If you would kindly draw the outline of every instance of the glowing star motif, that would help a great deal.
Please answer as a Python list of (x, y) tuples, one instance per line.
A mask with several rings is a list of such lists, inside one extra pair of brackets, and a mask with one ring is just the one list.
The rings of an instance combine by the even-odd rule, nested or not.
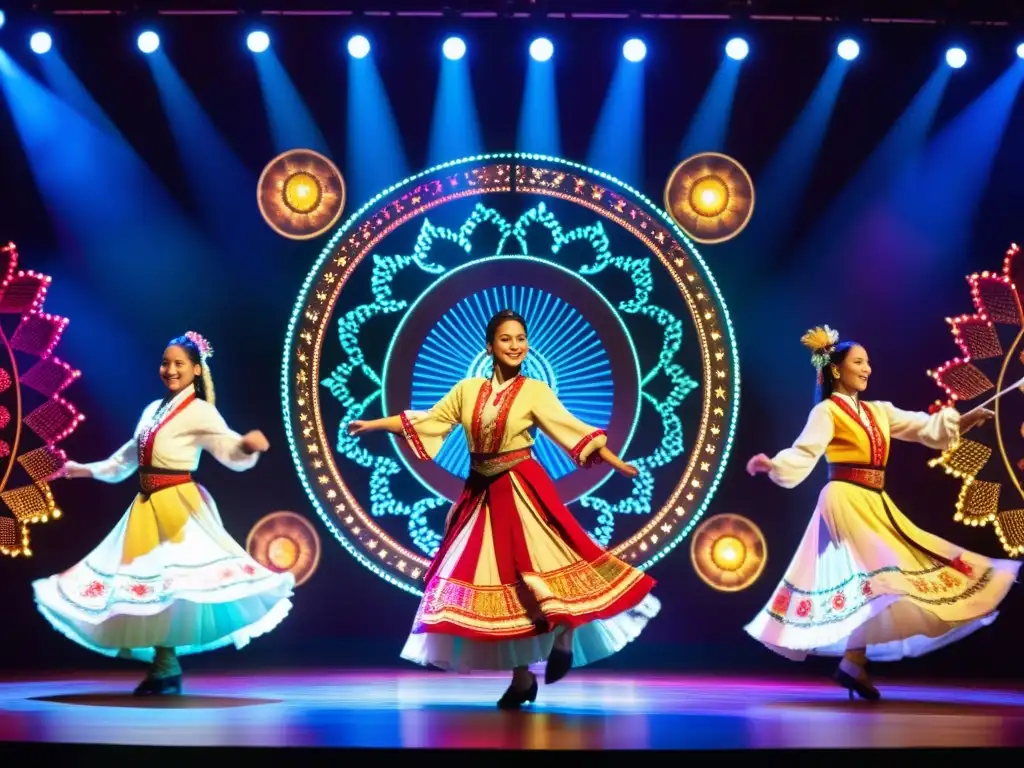
[(297, 587), (305, 584), (318, 568), (321, 549), (320, 539), (314, 527), (302, 516), (290, 511), (278, 511), (266, 515), (253, 526), (247, 538), (246, 549), (253, 558), (264, 567), (275, 572), (290, 572), (294, 575)]
[(732, 514), (720, 514), (706, 520), (697, 528), (691, 539), (691, 562), (699, 577), (709, 586), (719, 591), (731, 592), (743, 590), (750, 586), (759, 578), (766, 564), (767, 548), (765, 539), (759, 528), (747, 518)]
[(346, 191), (343, 177), (335, 165), (323, 155), (308, 149), (296, 149), (284, 153), (273, 159), (263, 170), (257, 186), (257, 200), (261, 214), (269, 226), (279, 234), (290, 239), (303, 240), (316, 237), (334, 226), (340, 217), (345, 205)]
[[(945, 399), (934, 402), (931, 411), (964, 403), (963, 413), (970, 409), (969, 401), (982, 399), (1011, 388), (1024, 378), (1024, 313), (1017, 284), (1021, 281), (1020, 247), (1014, 244), (1006, 251), (1001, 272), (981, 272), (967, 277), (975, 312), (946, 319), (963, 357), (953, 358), (928, 374), (945, 393)], [(932, 467), (939, 467), (962, 483), (955, 507), (954, 519), (968, 526), (992, 526), (1005, 551), (1013, 558), (1024, 553), (1024, 492), (1021, 482), (1024, 464), (1010, 460), (1010, 454), (1024, 418), (1024, 400), (1018, 391), (1010, 391), (991, 405), (995, 412), (995, 424), (975, 429), (928, 464)], [(1012, 486), (1008, 490), (1014, 501), (1001, 496), (1007, 482)], [(993, 453), (1003, 460), (989, 463)]]
[(0, 512), (0, 554), (13, 557), (31, 555), (29, 526), (61, 517), (49, 483), (66, 465), (66, 455), (57, 446), (85, 418), (61, 394), (81, 374), (53, 355), (68, 321), (64, 318), (44, 313), (43, 307), (51, 278), (33, 271), (17, 270), (18, 253), (12, 242), (0, 250), (0, 400), (0, 499), (7, 508)]
[[(435, 462), (413, 462), (403, 441), (346, 434), (349, 421), (410, 408), (428, 408), (461, 377), (490, 373), (479, 334), (491, 312), (508, 304), (519, 308), (530, 320), (530, 376), (546, 381), (575, 413), (608, 430), (610, 445), (640, 469), (638, 478), (610, 482), (608, 469), (579, 470), (542, 436), (536, 437), (535, 455), (555, 480), (562, 498), (585, 511), (594, 522), (590, 535), (636, 567), (647, 568), (673, 549), (699, 520), (715, 492), (731, 448), (738, 406), (738, 362), (729, 316), (712, 277), (690, 241), (647, 198), (607, 175), (561, 159), (516, 153), (475, 157), (444, 164), (401, 182), (374, 198), (333, 236), (307, 278), (287, 331), (281, 392), (290, 447), (303, 485), (326, 526), (357, 560), (394, 585), (421, 595), (423, 574), (439, 544), (446, 509), (460, 489), (468, 461), (465, 439), (458, 429), (449, 436)], [(406, 544), (389, 534), (380, 523), (404, 517)], [(590, 222), (567, 228), (554, 213), (555, 204)], [(382, 252), (388, 237), (405, 228), (407, 247)], [(643, 333), (647, 360), (642, 364), (632, 339)], [(442, 209), (449, 203), (462, 212), (441, 224)], [(597, 288), (601, 281), (614, 288), (614, 300)], [(390, 338), (386, 351), (369, 340)], [(623, 255), (623, 240), (637, 255)]]
[(679, 164), (671, 174), (664, 190), (664, 207), (679, 226), (696, 242), (709, 244), (720, 243), (736, 237), (748, 224), (753, 214), (755, 197), (753, 183), (748, 173), (739, 162), (732, 158), (718, 153), (708, 152), (692, 156)]

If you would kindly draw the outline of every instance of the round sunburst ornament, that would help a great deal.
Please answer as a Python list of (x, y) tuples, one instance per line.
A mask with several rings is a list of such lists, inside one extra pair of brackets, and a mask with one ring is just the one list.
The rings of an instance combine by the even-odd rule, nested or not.
[(664, 194), (666, 210), (690, 238), (699, 243), (710, 244), (720, 243), (736, 237), (748, 224), (753, 214), (755, 195), (751, 177), (740, 163), (731, 157), (718, 153), (707, 152), (694, 155), (681, 162), (673, 171), (666, 185)]
[(269, 226), (278, 234), (289, 239), (304, 240), (313, 238), (332, 228), (341, 216), (346, 200), (346, 189), (343, 177), (337, 167), (326, 157), (310, 149), (295, 149), (281, 154), (268, 163), (261, 175), (257, 187), (257, 199), (261, 214)]
[(321, 549), (319, 536), (310, 522), (300, 515), (289, 511), (277, 511), (266, 515), (253, 526), (247, 538), (246, 549), (255, 560), (268, 569), (277, 572), (292, 572), (296, 581), (296, 586), (300, 586), (308, 581), (318, 568)]
[(85, 418), (61, 393), (80, 376), (79, 372), (53, 354), (69, 320), (46, 313), (43, 305), (52, 278), (34, 271), (18, 269), (18, 253), (14, 243), (0, 247), (0, 503), (0, 556), (31, 556), (30, 527), (61, 517), (49, 481), (59, 475), (66, 463), (66, 455), (58, 446)]
[(709, 586), (718, 591), (731, 592), (746, 589), (758, 579), (765, 567), (767, 556), (766, 542), (759, 528), (747, 518), (733, 514), (720, 514), (706, 520), (697, 528), (691, 540), (691, 559), (698, 576)]

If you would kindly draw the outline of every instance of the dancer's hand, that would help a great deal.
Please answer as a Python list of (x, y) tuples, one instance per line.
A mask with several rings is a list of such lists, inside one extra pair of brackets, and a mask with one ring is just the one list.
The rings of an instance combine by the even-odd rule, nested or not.
[(93, 473), (85, 466), (73, 461), (68, 461), (60, 472), (55, 476), (60, 477), (65, 477), (70, 479), (81, 478), (91, 478)]
[(269, 442), (263, 433), (258, 430), (252, 430), (242, 437), (242, 449), (246, 454), (263, 453), (269, 450)]
[(630, 464), (623, 464), (621, 468), (618, 468), (618, 471), (623, 475), (628, 478), (635, 478), (639, 474), (639, 470), (634, 466)]
[(995, 416), (994, 411), (983, 408), (969, 413), (962, 417), (960, 423), (960, 432), (963, 434), (975, 427), (983, 424)]
[(355, 436), (372, 431), (371, 423), (369, 421), (361, 420), (354, 420), (348, 424), (347, 431), (350, 436)]
[(756, 455), (749, 460), (746, 468), (749, 475), (754, 476), (760, 473), (768, 473), (774, 468), (771, 459), (766, 455), (762, 453)]

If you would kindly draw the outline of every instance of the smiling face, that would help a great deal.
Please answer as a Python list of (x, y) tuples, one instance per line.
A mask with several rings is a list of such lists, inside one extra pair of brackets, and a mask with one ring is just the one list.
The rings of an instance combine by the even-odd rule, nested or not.
[(188, 354), (181, 346), (170, 346), (165, 351), (160, 368), (160, 376), (167, 389), (173, 394), (177, 394), (192, 384), (195, 378), (201, 374), (201, 367), (190, 359)]
[(498, 326), (491, 341), (487, 346), (488, 353), (494, 357), (496, 363), (508, 369), (514, 369), (520, 367), (528, 351), (528, 345), (526, 331), (522, 324), (515, 320), (507, 320)]
[(838, 371), (838, 381), (846, 391), (853, 393), (859, 393), (866, 390), (871, 372), (868, 355), (864, 347), (854, 344), (848, 351), (842, 362), (837, 366), (832, 367)]

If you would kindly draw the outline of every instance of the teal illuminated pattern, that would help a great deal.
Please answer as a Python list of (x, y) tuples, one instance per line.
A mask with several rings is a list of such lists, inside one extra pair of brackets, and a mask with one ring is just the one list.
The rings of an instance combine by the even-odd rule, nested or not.
[[(635, 370), (639, 394), (626, 443), (632, 435), (641, 407), (655, 410), (663, 426), (660, 442), (643, 456), (624, 455), (642, 470), (625, 499), (609, 500), (596, 492), (608, 475), (596, 473), (594, 484), (577, 502), (597, 512), (598, 524), (590, 534), (620, 557), (645, 569), (672, 550), (701, 518), (717, 487), (730, 451), (738, 410), (739, 375), (735, 341), (728, 313), (713, 278), (695, 248), (667, 216), (642, 195), (608, 175), (561, 159), (521, 154), (472, 157), (439, 166), (393, 186), (355, 213), (333, 237), (307, 277), (287, 330), (281, 392), (289, 445), (303, 484), (320, 517), (349, 552), (378, 575), (408, 591), (422, 595), (422, 574), (439, 542), (439, 532), (430, 528), (427, 513), (449, 503), (434, 491), (419, 500), (400, 501), (391, 490), (391, 479), (406, 471), (402, 457), (377, 456), (346, 435), (342, 424), (324, 424), (319, 399), (329, 393), (342, 407), (342, 423), (356, 418), (382, 398), (392, 372), (373, 370), (360, 347), (360, 330), (375, 316), (415, 312), (415, 305), (398, 296), (393, 282), (403, 270), (412, 269), (436, 278), (423, 297), (460, 269), (484, 260), (473, 258), (473, 233), (482, 225), (498, 229), (499, 245), (492, 257), (530, 260), (540, 267), (572, 271), (581, 284), (601, 272), (615, 270), (632, 284), (632, 295), (611, 310), (620, 323), (631, 315), (654, 321), (662, 333), (658, 362), (648, 371)], [(457, 230), (436, 226), (424, 214), (448, 202), (473, 196), (524, 194), (554, 197), (585, 208), (601, 217), (589, 225), (566, 231), (544, 203), (534, 204), (512, 223), (481, 201)], [(432, 377), (413, 376), (413, 402), (391, 407), (429, 407), (447, 381), (480, 373), (482, 339), (470, 356), (471, 338), (463, 351), (455, 344), (448, 351), (452, 364)], [(343, 286), (367, 256), (371, 256), (371, 300), (335, 318), (333, 311)], [(338, 455), (370, 471), (370, 513), (359, 504), (338, 467)], [(381, 242), (398, 227), (420, 216), (413, 253), (381, 256)], [(560, 389), (558, 349), (536, 343), (537, 331), (531, 328), (539, 377)], [(605, 228), (610, 222), (630, 233), (646, 249), (642, 256), (614, 255)], [(701, 352), (700, 371), (685, 371), (678, 357), (687, 313)], [(413, 551), (396, 542), (374, 521), (379, 516), (406, 516)], [(677, 482), (654, 509), (654, 470), (682, 462)], [(562, 248), (579, 240), (587, 243), (594, 257), (587, 263), (570, 266), (559, 261)], [(685, 425), (691, 446), (684, 446), (680, 405), (689, 395), (700, 397), (700, 423)], [(678, 307), (658, 306), (651, 301), (655, 282), (668, 280), (678, 288)], [(320, 370), (320, 356), (336, 327), (343, 361), (331, 371)], [(574, 411), (598, 424), (618, 395), (611, 391), (592, 398), (591, 414)], [(469, 263), (445, 266), (433, 247), (442, 240), (465, 254)], [(453, 436), (438, 459), (457, 474), (465, 461)], [(615, 537), (617, 517), (644, 516), (643, 525), (627, 538)], [(556, 478), (572, 479), (555, 460), (538, 445), (537, 454)], [(442, 339), (428, 335), (421, 362), (438, 353)], [(541, 291), (520, 286), (525, 302), (546, 300)], [(503, 295), (482, 290), (477, 299), (505, 304)], [(609, 363), (600, 350), (591, 356), (598, 367)], [(526, 255), (543, 248), (551, 254), (547, 259)], [(361, 382), (358, 400), (351, 386), (356, 375)], [(459, 310), (464, 294), (451, 302), (453, 313)], [(587, 323), (580, 322), (580, 339), (588, 338)], [(464, 321), (478, 329), (477, 318), (466, 315)]]

